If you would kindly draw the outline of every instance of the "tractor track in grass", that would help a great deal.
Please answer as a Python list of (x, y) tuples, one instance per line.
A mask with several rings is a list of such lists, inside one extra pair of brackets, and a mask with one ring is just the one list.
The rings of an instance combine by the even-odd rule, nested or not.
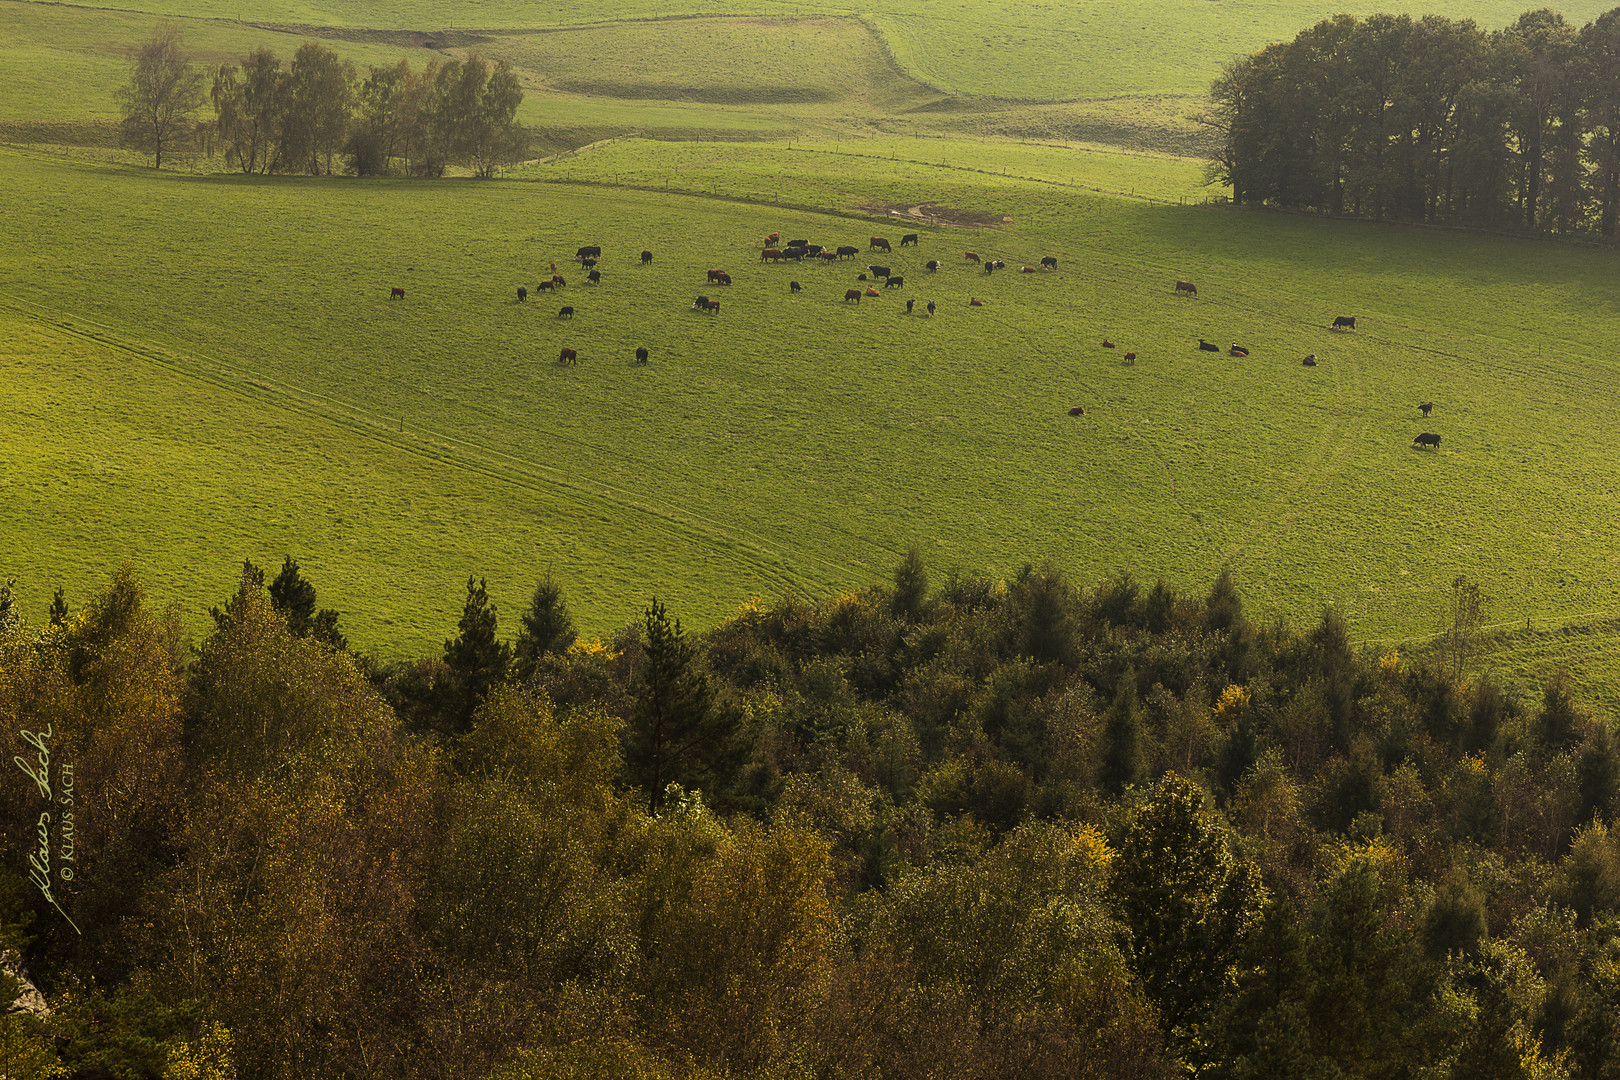
[[(607, 504), (659, 520), (713, 545), (725, 547), (794, 588), (805, 585), (793, 568), (798, 563), (813, 563), (837, 581), (860, 564), (839, 565), (810, 555), (791, 560), (763, 537), (727, 526), (715, 519), (642, 499), (634, 493), (605, 482), (567, 475), (554, 468), (434, 430), (414, 421), (408, 434), (394, 430), (394, 417), (384, 417), (352, 403), (269, 378), (236, 371), (212, 358), (131, 340), (115, 328), (94, 319), (45, 310), (28, 301), (9, 296), (0, 298), (0, 306), (57, 332), (139, 358), (178, 375), (242, 396), (268, 395), (274, 407), (337, 425), (365, 439), (437, 464), (474, 473), (535, 492), (559, 494), (587, 507)], [(843, 529), (851, 542), (882, 548), (887, 546)]]

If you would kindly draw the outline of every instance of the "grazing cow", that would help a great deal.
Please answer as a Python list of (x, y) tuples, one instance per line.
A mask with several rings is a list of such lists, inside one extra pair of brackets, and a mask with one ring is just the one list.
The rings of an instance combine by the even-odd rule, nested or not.
[(592, 258), (589, 258), (581, 260), (582, 269), (588, 270), (595, 267), (597, 264), (598, 260)]
[(1188, 281), (1176, 281), (1173, 289), (1177, 293), (1186, 293), (1196, 297), (1197, 289), (1195, 285)]
[(804, 239), (796, 239), (794, 240), (790, 240), (786, 246), (790, 248), (794, 247), (803, 248), (808, 246), (808, 241)]
[(866, 268), (874, 279), (881, 277), (886, 278), (891, 277), (891, 269), (885, 266), (870, 265)]
[(575, 260), (583, 260), (587, 258), (598, 258), (602, 255), (600, 246), (582, 246), (577, 250)]
[(595, 284), (600, 284), (601, 278), (600, 271), (592, 269), (587, 276), (588, 283)]
[(650, 264), (653, 260), (653, 253), (649, 250), (643, 250), (640, 257), (642, 265)]
[(930, 317), (934, 316), (936, 309), (936, 305), (934, 301), (930, 300), (927, 305), (927, 310)]
[(782, 258), (792, 261), (801, 261), (804, 257), (807, 250), (803, 248), (788, 248), (782, 252)]
[(571, 306), (564, 306), (559, 311), (558, 318), (572, 318), (574, 314), (574, 308)]
[(1077, 405), (1072, 407), (1068, 410), (1068, 415), (1072, 417), (1079, 417), (1084, 415), (1084, 410), (1082, 406)]
[(565, 279), (560, 274), (554, 274), (551, 280), (554, 287), (561, 288), (566, 285)]
[(1129, 351), (1124, 356), (1124, 361), (1129, 364), (1133, 364), (1137, 358), (1137, 354), (1133, 351)]
[(517, 289), (517, 295), (520, 302), (526, 301), (528, 294), (527, 288), (523, 286), (519, 286)]
[(904, 278), (901, 276), (892, 276), (887, 279), (885, 283), (885, 287), (904, 287)]
[(1116, 344), (1110, 339), (1104, 339), (1102, 343), (1103, 348), (1111, 349), (1116, 347)]
[(568, 347), (562, 347), (559, 357), (558, 363), (572, 365), (577, 364), (578, 359), (577, 352), (574, 348)]
[(970, 298), (970, 306), (977, 307), (983, 307), (983, 302), (976, 298)]
[(903, 247), (908, 245), (915, 246), (919, 245), (919, 234), (906, 234), (901, 237), (900, 246)]
[(1433, 433), (1422, 433), (1413, 440), (1414, 445), (1431, 447), (1437, 449), (1441, 441), (1441, 436)]
[(988, 264), (998, 270), (1004, 269), (1006, 265), (1004, 261), (998, 259)]
[(1305, 357), (1302, 362), (1303, 366), (1309, 367), (1313, 367), (1317, 366), (1317, 359), (1314, 353)]
[(1020, 273), (1035, 273), (1037, 268), (1025, 265), (1020, 267)]
[(649, 350), (645, 347), (637, 347), (635, 354), (637, 362), (644, 364), (648, 362), (649, 358)]
[(761, 261), (778, 261), (783, 258), (783, 254), (781, 250), (773, 247), (767, 247), (762, 250)]
[(996, 262), (992, 260), (986, 260), (983, 264), (986, 275), (993, 273), (996, 268)]
[(546, 291), (555, 289), (555, 282), (548, 279), (539, 281), (536, 287), (536, 291)]
[(981, 262), (980, 256), (976, 253), (970, 251), (964, 253), (965, 260), (970, 262), (977, 263)]
[(389, 298), (403, 300), (405, 297), (405, 290), (401, 287), (391, 287), (391, 297)]
[(721, 276), (725, 275), (725, 271), (717, 269), (709, 269), (706, 273), (707, 275), (706, 280), (709, 282), (717, 282)]
[(1045, 256), (1040, 261), (1041, 268), (1052, 269), (1057, 269), (1057, 258), (1050, 256)]
[(709, 300), (706, 306), (706, 311), (712, 315), (717, 314), (720, 309), (720, 301), (716, 300)]
[(890, 243), (886, 238), (873, 236), (869, 238), (869, 250), (873, 248), (881, 248), (886, 252), (891, 251)]
[(796, 294), (801, 291), (801, 284), (797, 281), (790, 281), (790, 292)]
[(695, 300), (692, 306), (694, 310), (706, 311), (710, 302), (708, 297), (704, 295), (699, 295)]
[(731, 276), (727, 273), (721, 272), (715, 281), (721, 285), (730, 286), (732, 282)]
[(1356, 317), (1352, 316), (1337, 316), (1334, 320), (1330, 328), (1335, 330), (1343, 328), (1351, 330), (1356, 330)]
[(874, 287), (869, 285), (866, 289), (865, 295), (869, 297), (880, 297), (881, 293)]
[(1208, 342), (1201, 338), (1199, 340), (1199, 349), (1203, 351), (1214, 352), (1218, 353), (1220, 350), (1219, 346)]
[(913, 308), (915, 303), (915, 299), (908, 299), (906, 302), (906, 313), (909, 315), (913, 313)]
[(813, 258), (822, 256), (825, 251), (824, 245), (817, 244), (813, 244), (807, 246), (804, 250), (806, 256)]
[(930, 260), (925, 265), (925, 269), (932, 271), (936, 271), (941, 268), (942, 264), (939, 260)]
[(773, 232), (766, 237), (766, 246), (773, 246), (780, 242), (780, 232)]
[(831, 262), (836, 261), (839, 257), (835, 251), (830, 249), (824, 249), (819, 256), (824, 262)]
[(1418, 406), (1418, 407), (1426, 419), (1435, 405), (1431, 402), (1425, 402)]
[(862, 291), (858, 288), (851, 288), (846, 290), (844, 300), (847, 302), (852, 300), (857, 302), (861, 299)]
[(858, 247), (845, 245), (847, 246), (839, 246), (836, 251), (837, 258), (850, 258), (857, 257), (860, 253)]

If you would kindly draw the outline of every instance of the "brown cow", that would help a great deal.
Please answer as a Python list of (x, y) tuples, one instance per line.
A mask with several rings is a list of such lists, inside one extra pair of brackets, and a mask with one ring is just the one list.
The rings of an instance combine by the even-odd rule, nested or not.
[(1072, 407), (1068, 411), (1068, 415), (1072, 417), (1084, 416), (1084, 410), (1082, 406), (1077, 405)]
[(1177, 293), (1187, 293), (1194, 296), (1198, 295), (1196, 285), (1188, 281), (1178, 281), (1175, 284), (1174, 288)]
[(765, 242), (767, 246), (775, 246), (780, 240), (780, 232), (773, 232), (767, 236)]
[(1134, 363), (1137, 358), (1136, 352), (1130, 351), (1125, 354), (1124, 359), (1125, 363)]
[(551, 280), (553, 285), (558, 288), (566, 286), (566, 282), (562, 275), (558, 274), (554, 274)]
[(536, 291), (551, 290), (555, 288), (555, 282), (551, 280), (542, 280), (537, 283)]
[(717, 314), (720, 309), (720, 301), (716, 300), (709, 300), (706, 309), (710, 314)]
[(981, 307), (983, 306), (983, 302), (976, 298), (970, 298), (970, 306)]
[(1102, 343), (1103, 348), (1111, 349), (1116, 347), (1115, 343), (1109, 339), (1104, 339)]
[(1020, 267), (1020, 273), (1033, 273), (1037, 272), (1035, 267), (1024, 265)]
[(563, 364), (576, 365), (578, 360), (577, 351), (573, 348), (567, 347), (563, 347), (560, 353), (558, 363)]
[(981, 261), (980, 256), (976, 253), (970, 251), (964, 253), (965, 260), (970, 262), (977, 263)]
[(852, 300), (857, 302), (861, 299), (862, 291), (857, 288), (851, 288), (846, 290), (844, 300), (847, 302)]
[(874, 287), (868, 286), (865, 293), (866, 297), (880, 297), (881, 293)]
[(823, 250), (818, 256), (825, 262), (831, 262), (836, 261), (839, 257), (835, 251), (829, 250)]
[(874, 236), (869, 238), (869, 250), (872, 248), (881, 248), (886, 252), (891, 251), (890, 243), (886, 238)]
[(709, 269), (706, 273), (706, 279), (709, 283), (718, 281), (720, 277), (724, 276), (726, 272), (718, 269)]
[(403, 300), (405, 297), (405, 290), (401, 287), (391, 287), (391, 299), (398, 299)]
[(732, 284), (732, 280), (729, 274), (722, 271), (715, 280), (719, 284), (729, 286)]
[(782, 251), (773, 247), (767, 247), (762, 250), (761, 261), (780, 261), (784, 256)]

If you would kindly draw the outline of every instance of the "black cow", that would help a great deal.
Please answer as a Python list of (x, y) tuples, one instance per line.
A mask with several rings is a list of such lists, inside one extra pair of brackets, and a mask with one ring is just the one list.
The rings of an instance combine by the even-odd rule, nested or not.
[(927, 304), (927, 310), (930, 317), (934, 316), (936, 309), (936, 305), (934, 301), (930, 300)]
[(594, 284), (600, 284), (601, 276), (599, 270), (592, 269), (587, 276), (587, 282)]
[(925, 264), (925, 269), (932, 271), (936, 271), (941, 268), (942, 263), (937, 260), (931, 260)]
[(1413, 441), (1414, 445), (1438, 448), (1441, 441), (1441, 436), (1437, 434), (1425, 432), (1416, 437)]
[(864, 273), (857, 274), (857, 280), (863, 282), (868, 281), (868, 275)]
[(1040, 264), (1042, 268), (1057, 269), (1057, 261), (1055, 257), (1050, 256), (1046, 256), (1041, 259)]
[(836, 250), (836, 254), (839, 259), (858, 257), (861, 251), (857, 247), (845, 245), (846, 246), (839, 246)]
[(1334, 319), (1331, 328), (1334, 329), (1346, 328), (1352, 330), (1356, 330), (1356, 317), (1352, 316), (1339, 316)]
[(917, 246), (919, 243), (919, 234), (904, 234), (900, 241), (900, 246), (903, 247), (908, 245)]
[(904, 287), (904, 278), (901, 276), (888, 277), (884, 287)]
[(801, 289), (800, 283), (796, 281), (790, 281), (790, 291), (793, 293), (798, 293)]
[(649, 356), (649, 350), (645, 347), (638, 347), (635, 354), (637, 362), (644, 364), (648, 362)]
[(519, 286), (517, 289), (517, 295), (520, 302), (526, 301), (528, 294), (527, 288), (523, 286)]
[(694, 310), (707, 310), (710, 301), (708, 297), (704, 295), (699, 295), (695, 300), (692, 306)]
[(574, 314), (574, 308), (571, 306), (564, 306), (559, 311), (558, 318), (572, 318)]
[(641, 253), (641, 263), (644, 265), (650, 264), (653, 260), (653, 253), (649, 250), (643, 250)]
[(808, 247), (808, 241), (804, 239), (798, 239), (794, 240), (790, 240), (785, 247), (792, 248), (796, 247), (800, 248), (804, 248)]
[(1203, 351), (1213, 352), (1217, 353), (1221, 351), (1219, 346), (1200, 338), (1199, 341), (1199, 349)]
[(783, 258), (794, 261), (801, 261), (805, 254), (805, 249), (801, 248), (789, 248), (782, 252)]
[(1303, 366), (1312, 367), (1316, 367), (1318, 362), (1315, 354), (1310, 354), (1305, 357), (1302, 362)]
[(879, 277), (886, 278), (891, 277), (891, 272), (890, 268), (885, 266), (869, 265), (867, 269), (874, 279)]
[(1434, 406), (1432, 402), (1425, 402), (1418, 406), (1423, 415), (1427, 418)]
[(908, 299), (906, 302), (906, 312), (908, 315), (912, 314), (915, 301), (914, 299)]
[(808, 246), (804, 249), (807, 257), (816, 257), (822, 254), (825, 249), (821, 244), (813, 244)]
[(588, 258), (599, 258), (601, 254), (601, 250), (600, 246), (582, 246), (577, 250), (575, 260), (582, 260)]
[(598, 260), (594, 258), (586, 258), (581, 260), (582, 268), (589, 270), (596, 266)]

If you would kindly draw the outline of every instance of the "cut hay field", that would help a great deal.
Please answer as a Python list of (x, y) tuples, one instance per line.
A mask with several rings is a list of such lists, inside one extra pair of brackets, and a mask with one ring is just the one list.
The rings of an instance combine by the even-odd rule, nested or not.
[[(161, 175), (0, 151), (0, 291), (13, 402), (1, 560), (41, 611), (58, 582), (81, 596), (125, 556), (194, 619), (225, 592), (234, 564), (296, 555), (359, 640), (388, 654), (427, 651), (450, 632), (466, 574), (485, 575), (508, 615), (550, 567), (594, 631), (630, 620), (653, 588), (698, 625), (721, 617), (751, 595), (799, 589), (819, 596), (884, 576), (912, 542), (933, 568), (1006, 571), (1047, 558), (1086, 579), (1117, 568), (1198, 588), (1229, 565), (1256, 606), (1303, 619), (1336, 602), (1364, 637), (1427, 634), (1444, 587), (1460, 572), (1483, 583), (1493, 621), (1549, 622), (1620, 609), (1612, 417), (1620, 365), (1602, 346), (1620, 330), (1610, 251), (1119, 199), (1071, 186), (869, 156), (781, 150), (797, 169), (791, 199), (825, 212), (575, 182), (368, 182)], [(857, 306), (840, 299), (856, 268), (760, 265), (759, 240), (770, 230), (834, 245), (917, 230), (923, 243), (883, 258), (908, 284)], [(1008, 218), (986, 231), (873, 220), (850, 208), (851, 199)], [(698, 147), (637, 145), (647, 185), (690, 169)], [(1015, 266), (1057, 256), (1057, 272), (986, 275), (961, 259), (969, 247)], [(515, 299), (554, 259), (570, 282), (561, 299)], [(603, 285), (586, 286), (567, 259), (585, 242), (604, 246)], [(1198, 352), (1198, 337), (1251, 346), (1248, 361)], [(938, 301), (939, 316), (905, 315), (904, 298)], [(702, 291), (723, 300), (715, 318), (689, 310)], [(1438, 453), (1410, 446), (1422, 429), (1444, 434)], [(743, 187), (765, 172), (757, 155), (737, 165)], [(732, 287), (704, 287), (710, 266), (734, 272)], [(1333, 315), (1357, 314), (1356, 333), (1328, 331)], [(563, 344), (581, 350), (578, 368), (554, 364)], [(1199, 283), (1196, 300), (1173, 294), (1178, 277)]]

